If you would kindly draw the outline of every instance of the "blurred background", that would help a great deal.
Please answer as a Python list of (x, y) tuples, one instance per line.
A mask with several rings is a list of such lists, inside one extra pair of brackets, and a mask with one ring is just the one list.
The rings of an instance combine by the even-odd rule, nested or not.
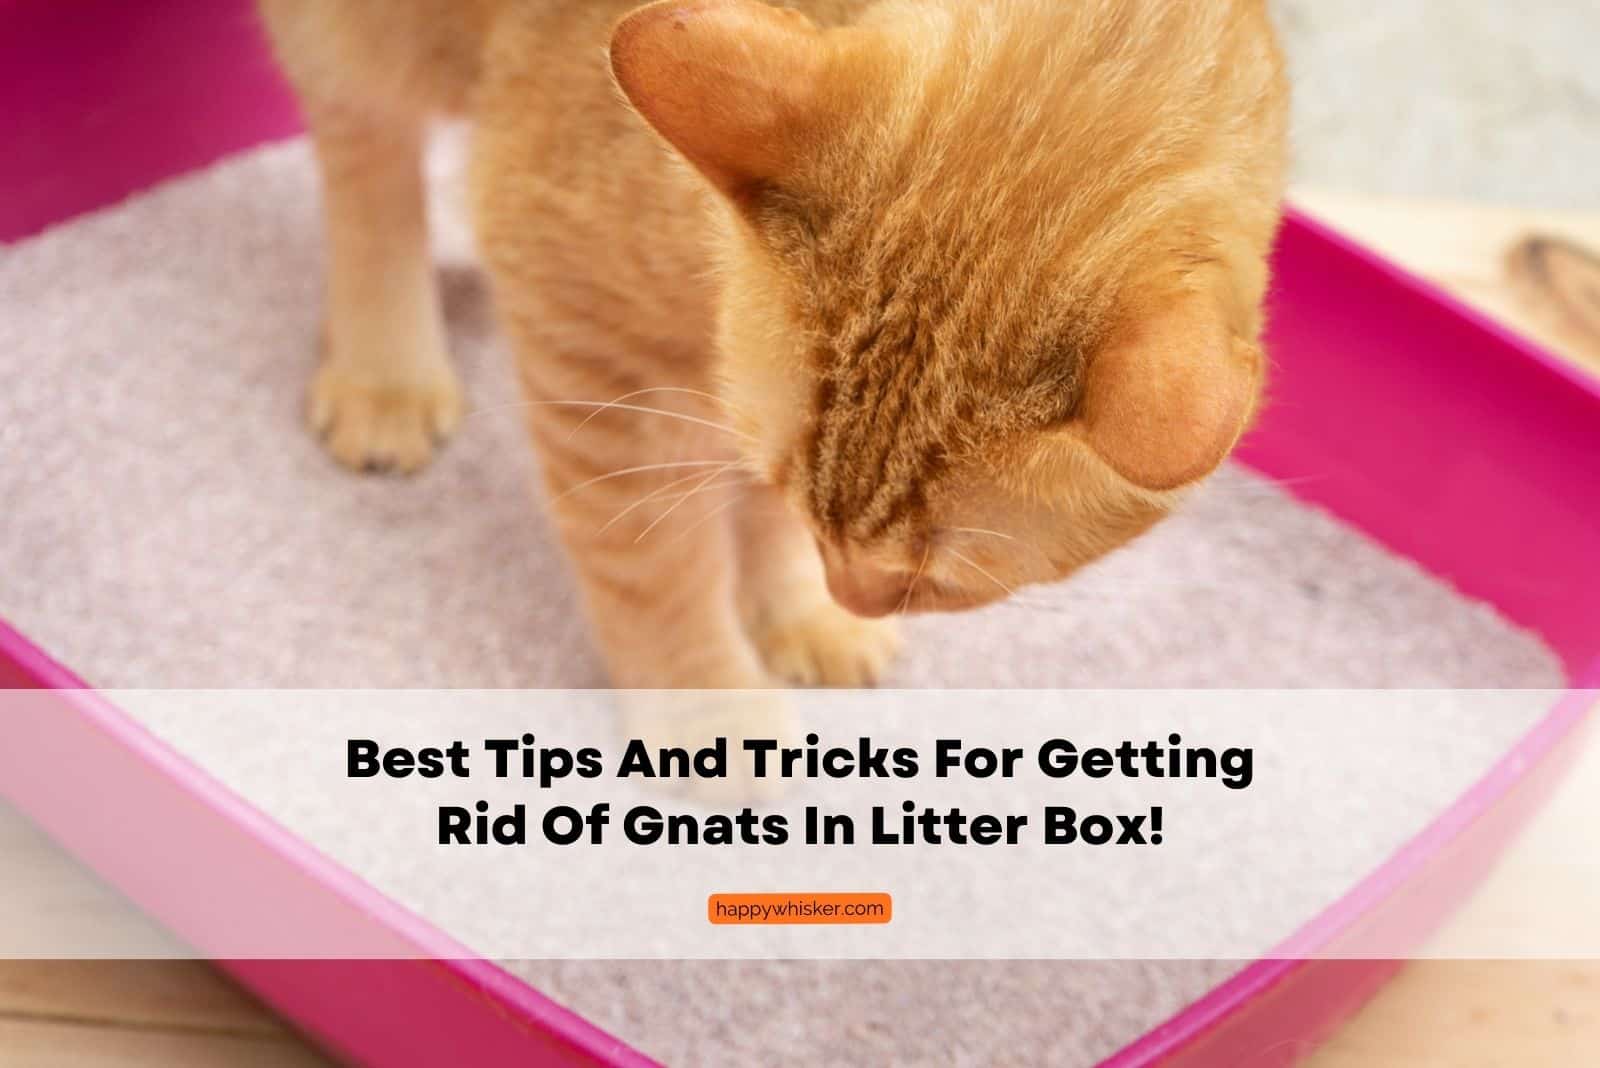
[(1295, 89), (1296, 181), (1303, 184), (1379, 194), (1474, 199), (1539, 208), (1592, 208), (1600, 205), (1600, 3), (1595, 0), (1400, 0), (1275, 0), (1274, 6), (1290, 57)]

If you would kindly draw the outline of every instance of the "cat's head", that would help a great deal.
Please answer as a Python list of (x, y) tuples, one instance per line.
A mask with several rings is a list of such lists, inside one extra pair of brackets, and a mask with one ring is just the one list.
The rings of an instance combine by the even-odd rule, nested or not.
[(1266, 247), (1275, 224), (1282, 119), (1276, 60), (1266, 28), (1170, 13), (1225, 4), (1062, 4), (1032, 0), (916, 4), (884, 0), (853, 26), (821, 27), (802, 15), (748, 0), (667, 0), (636, 11), (617, 27), (611, 57), (619, 85), (644, 118), (705, 178), (722, 206), (721, 377), (730, 413), (755, 443), (750, 460), (811, 524), (836, 598), (860, 614), (975, 607), (1027, 584), (1059, 579), (1144, 531), (1226, 458), (1250, 420), (1261, 390), (1262, 361), (1256, 342)]

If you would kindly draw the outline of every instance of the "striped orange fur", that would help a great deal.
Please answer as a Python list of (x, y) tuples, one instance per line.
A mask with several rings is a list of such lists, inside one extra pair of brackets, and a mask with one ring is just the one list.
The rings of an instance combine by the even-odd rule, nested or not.
[(355, 467), (418, 468), (455, 424), (462, 406), (428, 266), (419, 160), (426, 121), (449, 112), (474, 120), (473, 213), (501, 319), (515, 346), (552, 508), (615, 684), (628, 687), (762, 687), (772, 682), (870, 684), (895, 646), (887, 615), (983, 605), (1028, 584), (1057, 580), (1150, 527), (1223, 460), (1251, 419), (1262, 389), (1261, 304), (1283, 180), (1287, 88), (1264, 0), (803, 0), (784, 9), (749, 0), (665, 0), (634, 11), (625, 0), (260, 0), (280, 56), (301, 95), (325, 174), (330, 255), (327, 349), (312, 391), (312, 419), (336, 457)]

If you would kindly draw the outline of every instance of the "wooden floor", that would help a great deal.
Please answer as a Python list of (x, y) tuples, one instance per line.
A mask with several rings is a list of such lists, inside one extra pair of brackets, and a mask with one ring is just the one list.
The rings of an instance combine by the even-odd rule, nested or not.
[[(304, 1068), (329, 1062), (206, 964), (187, 961), (111, 962), (0, 960), (0, 1068)], [(1356, 1017), (1305, 1062), (1313, 1068), (1572, 1068), (1600, 1064), (1600, 961), (1422, 961), (1411, 964)], [(1508, 285), (1503, 262), (1507, 250), (1530, 229), (1550, 232), (1600, 247), (1600, 216), (1529, 213), (1437, 204), (1384, 203), (1306, 191), (1297, 202), (1492, 313), (1600, 372), (1600, 334), (1590, 335), (1579, 318)], [(1591, 742), (1563, 788), (1434, 946), (1443, 954), (1460, 947), (1523, 944), (1600, 946), (1600, 850), (1592, 820), (1600, 808), (1600, 744)], [(0, 952), (16, 956), (23, 919), (46, 910), (81, 927), (128, 927), (127, 944), (142, 952), (163, 939), (10, 814), (0, 808), (0, 888), (7, 872), (48, 873), (46, 896), (0, 898)]]
[[(0, 1065), (13, 1068), (308, 1068), (330, 1063), (203, 963), (182, 961), (120, 962), (0, 962)], [(1600, 966), (1591, 963), (1433, 962), (1410, 965), (1367, 1009), (1307, 1062), (1309, 1068), (1576, 1068), (1600, 1063)]]
[(115, 1065), (121, 1068), (184, 1068), (204, 1066), (223, 1068), (307, 1068), (328, 1063), (258, 1004), (204, 963), (189, 961), (0, 961), (0, 1064), (8, 1068), (66, 1068)]

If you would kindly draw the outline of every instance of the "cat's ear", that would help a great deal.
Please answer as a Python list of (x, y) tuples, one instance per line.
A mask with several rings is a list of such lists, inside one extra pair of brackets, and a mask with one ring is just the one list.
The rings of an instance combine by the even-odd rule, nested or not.
[(822, 32), (802, 14), (751, 0), (663, 0), (633, 11), (614, 28), (610, 52), (613, 73), (620, 88), (646, 121), (723, 192), (740, 202), (782, 176), (814, 126), (827, 50)]
[(1210, 295), (1192, 292), (1135, 318), (1089, 362), (1077, 424), (1081, 437), (1104, 462), (1130, 483), (1155, 492), (1176, 489), (1209, 475), (1228, 455), (1246, 428), (1254, 412), (1263, 376), (1263, 358), (1258, 346), (1231, 333)]

